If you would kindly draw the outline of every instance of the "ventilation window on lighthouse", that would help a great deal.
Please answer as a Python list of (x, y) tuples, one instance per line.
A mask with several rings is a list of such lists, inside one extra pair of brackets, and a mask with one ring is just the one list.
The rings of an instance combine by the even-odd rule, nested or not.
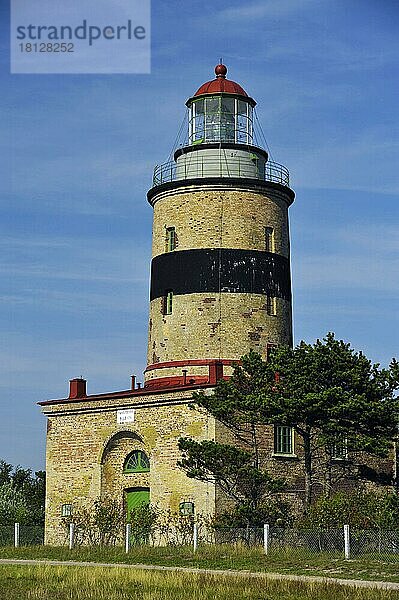
[(265, 250), (268, 252), (274, 252), (274, 229), (271, 227), (265, 227)]
[(175, 227), (167, 227), (166, 230), (166, 252), (171, 252), (175, 250), (176, 246), (176, 232)]
[(266, 312), (268, 316), (276, 316), (276, 298), (270, 295), (267, 295), (266, 300)]
[(174, 291), (170, 290), (165, 291), (163, 306), (163, 314), (166, 315), (172, 314), (173, 304), (173, 292)]

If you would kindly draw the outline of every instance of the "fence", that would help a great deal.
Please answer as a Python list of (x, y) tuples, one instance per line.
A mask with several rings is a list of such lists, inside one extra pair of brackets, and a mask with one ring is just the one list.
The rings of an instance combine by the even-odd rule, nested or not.
[(0, 525), (0, 547), (9, 546), (19, 546), (44, 545), (44, 526), (33, 526), (16, 523), (12, 525)]
[[(145, 535), (139, 535), (130, 524), (127, 525), (118, 545), (124, 545), (126, 552), (136, 545), (171, 546), (191, 546), (195, 552), (202, 547), (212, 545), (227, 545), (261, 549), (265, 554), (274, 555), (285, 553), (313, 556), (322, 553), (331, 556), (358, 559), (392, 560), (399, 561), (399, 530), (360, 530), (346, 526), (334, 529), (306, 529), (278, 528), (266, 524), (261, 528), (248, 527), (244, 528), (227, 527), (223, 528), (210, 527), (200, 523), (193, 523), (183, 529), (173, 528), (156, 528)], [(27, 546), (44, 544), (44, 526), (30, 526), (17, 524), (0, 526), (0, 546)], [(71, 522), (65, 542), (71, 549), (76, 545), (82, 543), (75, 531), (74, 524)]]

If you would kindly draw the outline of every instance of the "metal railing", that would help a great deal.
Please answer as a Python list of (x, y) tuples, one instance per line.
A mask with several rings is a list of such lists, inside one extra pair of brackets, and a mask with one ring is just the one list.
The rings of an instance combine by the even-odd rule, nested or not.
[(255, 164), (251, 163), (251, 159), (244, 159), (238, 156), (234, 161), (231, 159), (227, 159), (221, 155), (221, 157), (208, 157), (200, 156), (194, 161), (189, 161), (182, 163), (177, 163), (173, 161), (168, 162), (155, 166), (153, 177), (153, 186), (157, 186), (169, 182), (187, 179), (209, 177), (235, 177), (250, 178), (277, 183), (289, 187), (289, 171), (284, 165), (274, 162), (269, 161), (265, 163), (264, 168), (257, 168)]

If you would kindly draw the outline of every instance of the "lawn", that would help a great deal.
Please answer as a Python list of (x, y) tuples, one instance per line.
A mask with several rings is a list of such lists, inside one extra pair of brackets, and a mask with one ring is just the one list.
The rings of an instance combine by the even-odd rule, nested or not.
[(201, 546), (195, 555), (190, 547), (179, 546), (157, 547), (144, 546), (133, 548), (126, 555), (122, 548), (92, 547), (78, 547), (71, 551), (65, 547), (58, 548), (54, 547), (38, 546), (23, 547), (15, 549), (10, 547), (0, 548), (0, 558), (44, 559), (110, 563), (146, 564), (214, 569), (265, 571), (287, 574), (317, 575), (329, 577), (392, 581), (399, 582), (399, 556), (395, 561), (392, 556), (388, 560), (363, 559), (344, 561), (341, 555), (311, 554), (298, 550), (275, 551), (265, 557), (261, 548), (251, 548), (228, 546)]
[(129, 600), (249, 600), (397, 600), (398, 595), (397, 591), (356, 589), (329, 584), (320, 585), (292, 582), (257, 579), (240, 576), (218, 576), (203, 574), (191, 574), (176, 572), (143, 571), (123, 568), (48, 566), (28, 566), (0, 565), (0, 598), (6, 600)]

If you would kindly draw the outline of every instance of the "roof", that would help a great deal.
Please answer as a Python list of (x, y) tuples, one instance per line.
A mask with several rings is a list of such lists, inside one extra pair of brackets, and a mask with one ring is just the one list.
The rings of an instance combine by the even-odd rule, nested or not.
[(236, 82), (226, 79), (227, 67), (222, 64), (218, 64), (215, 69), (216, 78), (203, 84), (193, 96), (197, 96), (205, 94), (226, 93), (248, 97), (248, 95), (242, 87)]

